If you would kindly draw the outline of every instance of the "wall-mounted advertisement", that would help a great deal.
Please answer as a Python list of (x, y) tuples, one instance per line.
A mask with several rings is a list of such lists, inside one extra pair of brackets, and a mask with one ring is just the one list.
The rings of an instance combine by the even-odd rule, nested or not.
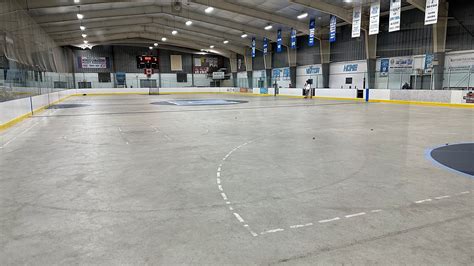
[(354, 7), (353, 11), (353, 15), (352, 32), (352, 38), (356, 38), (360, 37), (361, 33), (361, 6), (357, 6), (359, 7)]
[(332, 15), (330, 19), (330, 33), (329, 40), (331, 43), (336, 41), (336, 37), (337, 21), (337, 17), (333, 15)]
[(237, 66), (238, 72), (242, 72), (246, 71), (246, 67), (244, 61), (244, 59), (242, 58), (237, 58)]
[(383, 77), (388, 76), (390, 64), (390, 59), (381, 59), (380, 64), (380, 76)]
[(297, 47), (297, 30), (292, 28), (291, 31), (291, 49), (296, 49)]
[(426, 54), (425, 57), (424, 72), (425, 74), (429, 74), (432, 73), (433, 65), (434, 55), (432, 54)]
[(413, 68), (414, 61), (412, 57), (398, 57), (396, 58), (391, 58), (390, 61), (390, 72), (397, 73), (405, 73), (410, 72), (414, 69)]
[(219, 61), (217, 57), (200, 57), (198, 58), (194, 58), (194, 74), (208, 74), (211, 69), (211, 68), (216, 69), (219, 67), (218, 64)]
[(82, 56), (78, 57), (78, 67), (82, 69), (106, 69), (110, 67), (109, 62), (109, 58), (107, 57), (89, 57)]
[(309, 31), (308, 46), (313, 47), (315, 43), (315, 19), (311, 19), (310, 22), (309, 27)]
[(278, 68), (272, 70), (272, 78), (277, 81), (288, 80), (290, 80), (290, 69), (288, 68)]
[(474, 69), (474, 54), (470, 53), (471, 54), (462, 53), (464, 54), (451, 54), (446, 56), (446, 59), (445, 64), (449, 71), (454, 72), (464, 72), (466, 73)]
[(438, 14), (439, 4), (439, 0), (426, 0), (425, 19), (425, 25), (436, 24), (438, 20)]
[(320, 67), (312, 66), (310, 66), (305, 69), (306, 76), (307, 75), (311, 75), (320, 74)]
[(380, 15), (380, 1), (379, 1), (372, 3), (370, 7), (370, 16), (369, 31), (369, 35), (375, 35), (379, 33)]
[(345, 66), (344, 64), (343, 71), (344, 72), (357, 72), (358, 70), (358, 64), (346, 64)]
[(389, 26), (389, 32), (399, 31), (400, 30), (401, 18), (401, 0), (390, 0), (390, 7)]

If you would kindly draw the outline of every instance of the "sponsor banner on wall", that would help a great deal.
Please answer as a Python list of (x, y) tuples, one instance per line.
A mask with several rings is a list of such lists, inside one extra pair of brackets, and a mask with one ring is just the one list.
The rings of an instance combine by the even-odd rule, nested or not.
[(356, 38), (360, 37), (361, 31), (361, 6), (357, 6), (359, 7), (354, 7), (353, 11), (353, 15), (352, 32), (352, 38)]
[(252, 47), (252, 58), (255, 58), (256, 56), (256, 40), (254, 36), (252, 39), (251, 45)]
[(337, 21), (337, 17), (333, 15), (332, 15), (330, 19), (330, 33), (329, 40), (331, 43), (336, 41), (336, 35)]
[(81, 56), (78, 58), (79, 68), (86, 69), (105, 69), (109, 68), (109, 58), (107, 57), (87, 57)]
[(320, 74), (320, 67), (314, 66), (310, 66), (305, 69), (305, 73), (308, 75)]
[(263, 43), (263, 51), (264, 55), (267, 55), (268, 51), (268, 39), (265, 37), (264, 36)]
[(201, 66), (195, 66), (194, 69), (194, 74), (208, 74), (209, 70), (209, 67)]
[(315, 43), (315, 19), (311, 19), (310, 22), (309, 27), (310, 35), (309, 33), (308, 46), (313, 47)]
[(468, 91), (470, 92), (463, 92), (464, 96), (463, 94), (463, 103), (465, 103), (474, 104), (474, 92), (472, 91)]
[(432, 72), (434, 56), (433, 54), (426, 54), (425, 56), (424, 73), (427, 74)]
[(439, 4), (439, 0), (426, 0), (425, 19), (425, 25), (436, 24), (438, 20), (438, 14)]
[(471, 54), (451, 54), (446, 56), (445, 63), (446, 67), (451, 71), (468, 72), (473, 69), (474, 69), (474, 53), (469, 53)]
[(371, 4), (370, 9), (370, 20), (369, 31), (369, 35), (374, 35), (379, 33), (380, 13), (380, 1), (378, 1), (376, 2)]
[(277, 81), (288, 80), (290, 80), (290, 69), (288, 68), (278, 68), (272, 70), (272, 78)]
[(296, 49), (297, 47), (297, 30), (292, 28), (291, 31), (291, 45), (290, 45), (292, 49)]
[(412, 57), (399, 57), (395, 58), (391, 58), (390, 61), (390, 72), (399, 73), (404, 72), (402, 73), (410, 72), (412, 71), (414, 63), (414, 61)]
[(380, 64), (381, 62), (380, 69), (380, 76), (385, 77), (383, 76), (388, 76), (388, 74), (390, 66), (390, 59), (381, 59)]
[(390, 0), (390, 9), (389, 28), (389, 32), (399, 31), (400, 30), (401, 18), (401, 0)]
[(237, 61), (237, 66), (238, 72), (241, 72), (246, 71), (246, 67), (243, 59), (242, 58), (238, 58)]
[(343, 72), (357, 72), (358, 70), (358, 66), (360, 65), (356, 64), (345, 64), (343, 68)]
[(277, 32), (277, 51), (275, 52), (280, 53), (282, 52), (282, 31), (280, 28)]

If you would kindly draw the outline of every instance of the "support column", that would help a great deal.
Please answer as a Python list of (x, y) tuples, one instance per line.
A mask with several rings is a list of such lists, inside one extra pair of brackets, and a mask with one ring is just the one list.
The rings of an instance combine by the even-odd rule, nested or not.
[(272, 45), (269, 44), (268, 49), (267, 55), (263, 55), (264, 59), (265, 70), (266, 76), (266, 84), (267, 88), (271, 87), (273, 86), (272, 81), (272, 77), (271, 75), (273, 63), (272, 65), (273, 53)]
[(247, 73), (248, 85), (249, 89), (253, 89), (253, 59), (251, 54), (251, 50), (247, 49), (246, 50), (244, 54), (244, 59)]
[(233, 87), (237, 87), (237, 74), (238, 70), (237, 65), (237, 54), (233, 53), (232, 52), (230, 59), (229, 57), (230, 63), (230, 68), (232, 76), (233, 82)]
[(375, 89), (376, 66), (377, 43), (377, 36), (379, 35), (369, 35), (367, 30), (364, 31), (365, 37), (365, 46), (366, 50), (367, 66), (367, 72), (365, 86), (366, 87), (362, 89)]
[(448, 17), (449, 4), (444, 0), (439, 0), (438, 22), (433, 25), (433, 52), (434, 56), (432, 73), (433, 77), (433, 85), (432, 89), (438, 90), (443, 89), (444, 73), (445, 62), (446, 42), (447, 27)]
[(323, 88), (329, 88), (330, 80), (330, 44), (329, 40), (321, 39), (320, 40), (320, 52), (322, 69)]
[(291, 47), (287, 47), (288, 54), (288, 58), (290, 71), (291, 88), (296, 88), (296, 78), (297, 60), (297, 49), (291, 49)]

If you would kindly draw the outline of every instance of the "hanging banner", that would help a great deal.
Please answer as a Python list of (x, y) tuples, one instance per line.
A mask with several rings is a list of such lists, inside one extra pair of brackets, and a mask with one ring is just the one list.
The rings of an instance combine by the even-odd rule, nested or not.
[(336, 41), (336, 36), (337, 20), (336, 16), (331, 16), (330, 21), (330, 33), (329, 40), (331, 43)]
[(369, 31), (369, 35), (375, 35), (379, 33), (380, 13), (380, 1), (373, 3), (370, 7), (370, 20)]
[(297, 33), (296, 29), (291, 29), (291, 45), (290, 45), (292, 49), (296, 49), (297, 47)]
[(282, 52), (282, 31), (280, 28), (277, 32), (277, 51), (275, 52), (280, 53)]
[(265, 37), (264, 36), (263, 43), (263, 51), (264, 55), (267, 55), (268, 51), (268, 39)]
[(256, 40), (254, 36), (252, 39), (252, 44), (251, 42), (252, 48), (252, 58), (255, 58), (256, 56)]
[(308, 46), (310, 46), (310, 47), (314, 46), (315, 32), (315, 19), (311, 19), (310, 22), (309, 29), (310, 33), (309, 35)]
[(425, 25), (436, 24), (438, 20), (438, 14), (439, 4), (439, 0), (426, 0), (425, 19)]
[(352, 32), (352, 38), (356, 38), (360, 37), (361, 31), (361, 6), (357, 6), (359, 7), (354, 7), (353, 11), (353, 15)]
[(389, 28), (389, 32), (399, 31), (400, 30), (401, 10), (401, 0), (391, 0), (390, 3), (390, 9)]

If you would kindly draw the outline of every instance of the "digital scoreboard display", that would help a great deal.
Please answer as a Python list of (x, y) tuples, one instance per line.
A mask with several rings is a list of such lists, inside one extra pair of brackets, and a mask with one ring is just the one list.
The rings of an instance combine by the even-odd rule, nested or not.
[(147, 55), (143, 55), (141, 56), (137, 56), (137, 68), (140, 69), (145, 69), (149, 68), (153, 69), (157, 69), (159, 68), (158, 61), (159, 63), (158, 58), (157, 56)]

